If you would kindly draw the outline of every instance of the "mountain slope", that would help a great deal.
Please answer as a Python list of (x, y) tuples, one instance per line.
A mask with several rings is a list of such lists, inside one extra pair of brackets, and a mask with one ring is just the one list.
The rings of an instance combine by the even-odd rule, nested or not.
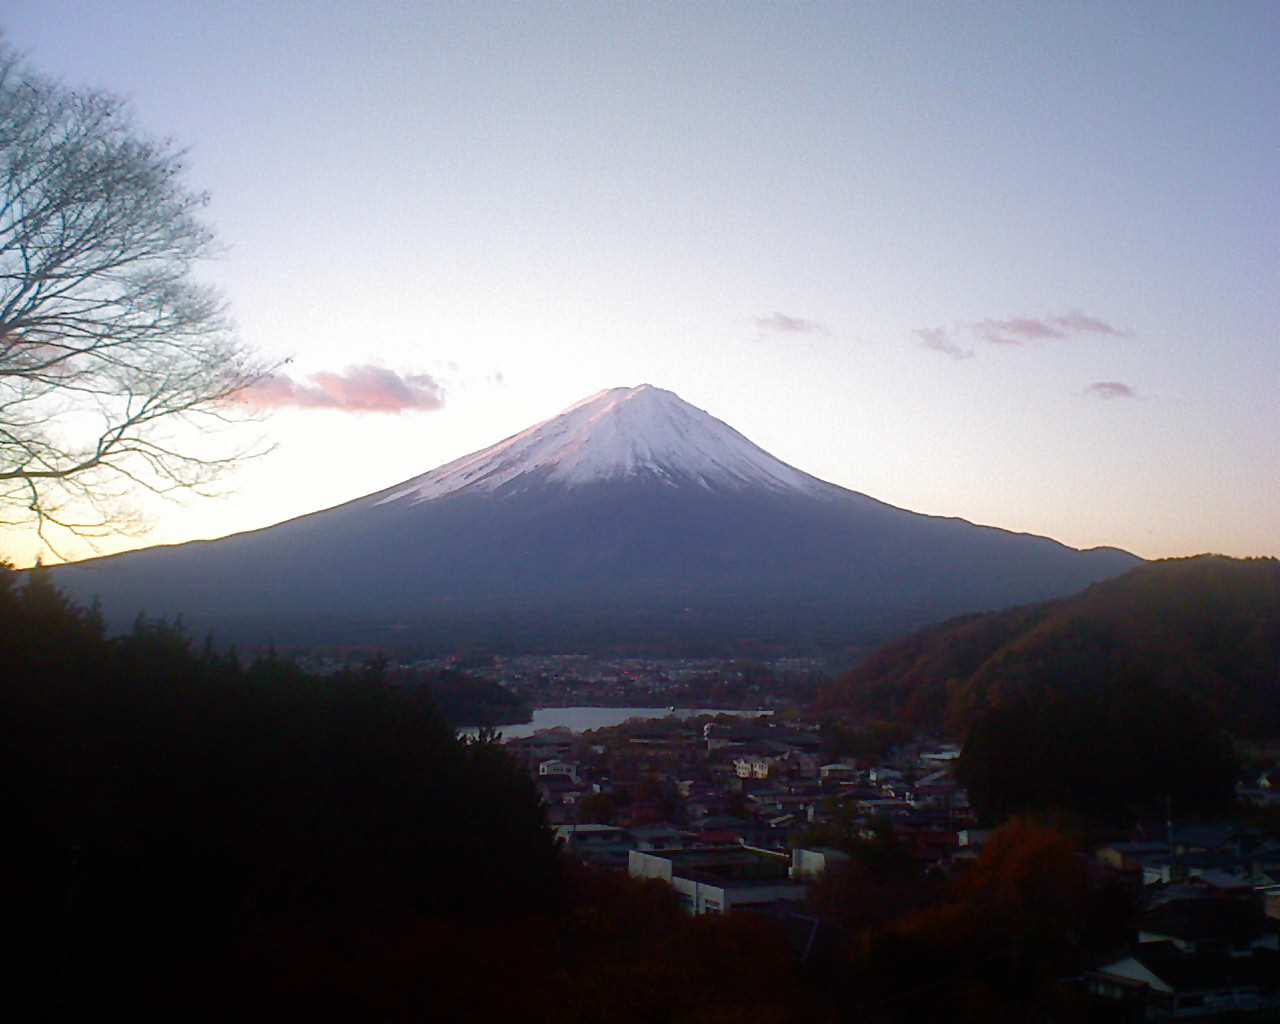
[(1233, 732), (1257, 735), (1280, 733), (1280, 563), (1273, 559), (1230, 559), (1218, 555), (1152, 562), (1065, 599), (947, 622), (886, 645), (822, 694), (821, 706), (829, 712), (899, 718), (916, 725), (946, 725), (961, 735), (981, 710), (1023, 696), (1135, 687), (1177, 690), (1191, 694), (1215, 707)]
[(436, 647), (472, 643), (530, 651), (614, 646), (720, 650), (750, 640), (790, 649), (869, 642), (966, 610), (998, 608), (1066, 593), (1135, 565), (1133, 556), (1107, 548), (1081, 553), (1051, 540), (907, 512), (810, 476), (773, 458), (726, 425), (662, 389), (643, 387), (602, 392), (556, 417), (482, 451), (373, 495), (266, 529), (227, 538), (92, 560), (54, 570), (58, 584), (84, 600), (98, 593), (113, 624), (128, 623), (140, 608), (162, 615), (182, 614), (189, 625), (247, 641), (410, 641)]

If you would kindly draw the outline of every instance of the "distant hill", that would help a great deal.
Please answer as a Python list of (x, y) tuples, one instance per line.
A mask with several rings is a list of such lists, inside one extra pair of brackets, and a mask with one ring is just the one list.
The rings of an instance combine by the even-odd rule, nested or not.
[(1204, 555), (1147, 563), (1119, 577), (1094, 584), (1073, 597), (955, 619), (888, 644), (819, 695), (819, 707), (829, 713), (900, 721), (915, 726), (943, 727), (962, 737), (980, 711), (1020, 698), (1141, 688), (1145, 693), (1173, 690), (1199, 699), (1217, 712), (1223, 725), (1239, 735), (1280, 735), (1280, 562), (1273, 558), (1241, 559)]

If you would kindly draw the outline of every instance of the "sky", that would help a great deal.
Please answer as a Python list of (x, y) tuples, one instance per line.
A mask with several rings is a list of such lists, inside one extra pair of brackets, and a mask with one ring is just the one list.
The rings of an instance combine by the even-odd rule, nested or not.
[[(79, 2), (7, 0), (0, 29), (31, 66), (71, 84), (100, 87), (129, 98), (139, 131), (188, 148), (188, 184), (212, 194), (206, 217), (225, 249), (199, 276), (225, 294), (242, 340), (270, 360), (291, 360), (257, 399), (267, 415), (254, 427), (275, 449), (230, 477), (224, 497), (140, 504), (149, 532), (58, 546), (70, 558), (261, 527), (384, 488), (508, 436), (603, 388), (649, 383), (671, 389), (801, 470), (905, 508), (1051, 536), (1073, 546), (1116, 545), (1148, 558), (1193, 554), (1280, 555), (1280, 3), (525, 3)], [(29, 530), (0, 531), (0, 550), (19, 565), (52, 555)]]

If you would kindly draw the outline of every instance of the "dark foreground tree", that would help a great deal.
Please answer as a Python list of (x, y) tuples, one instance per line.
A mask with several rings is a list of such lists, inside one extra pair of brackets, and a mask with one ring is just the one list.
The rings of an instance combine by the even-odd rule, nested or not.
[(122, 100), (99, 91), (76, 91), (36, 73), (0, 41), (0, 523), (34, 525), (43, 538), (51, 525), (84, 535), (123, 525), (122, 496), (139, 488), (161, 493), (205, 486), (246, 452), (211, 456), (194, 448), (190, 424), (224, 419), (229, 399), (258, 377), (263, 370), (233, 336), (220, 296), (192, 280), (192, 266), (213, 253), (214, 236), (198, 217), (208, 198), (184, 185), (183, 154), (169, 143), (151, 141), (137, 133)]
[(25, 946), (20, 972), (56, 1003), (45, 1015), (63, 1017), (88, 999), (175, 1006), (191, 973), (221, 963), (228, 990), (238, 983), (234, 967), (243, 945), (273, 928), (336, 935), (391, 930), (407, 919), (497, 921), (507, 916), (545, 912), (558, 896), (558, 857), (533, 783), (496, 743), (461, 743), (424, 691), (396, 687), (371, 670), (312, 679), (286, 661), (265, 658), (244, 669), (233, 655), (193, 647), (178, 627), (141, 620), (124, 638), (104, 638), (100, 617), (65, 600), (39, 569), (20, 578), (0, 564), (0, 818), (11, 838), (0, 855), (4, 877), (23, 879), (8, 908)]
[(1057, 807), (1090, 819), (1118, 823), (1145, 815), (1163, 815), (1170, 806), (1177, 816), (1218, 816), (1231, 810), (1236, 772), (1234, 749), (1211, 706), (1194, 695), (1154, 683), (1137, 674), (1100, 693), (1064, 689), (1011, 698), (984, 711), (975, 719), (956, 770), (982, 820), (995, 824), (1014, 814)]

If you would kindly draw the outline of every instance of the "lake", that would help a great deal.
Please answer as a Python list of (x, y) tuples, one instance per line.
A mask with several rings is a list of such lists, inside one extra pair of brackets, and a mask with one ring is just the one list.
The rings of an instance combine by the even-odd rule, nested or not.
[[(531, 723), (497, 726), (504, 739), (526, 738), (541, 730), (559, 727), (565, 727), (576, 733), (601, 728), (619, 725), (632, 718), (655, 719), (675, 718), (684, 719), (705, 715), (728, 715), (742, 717), (755, 717), (761, 715), (771, 715), (772, 711), (709, 709), (670, 709), (662, 707), (609, 707), (580, 706), (576, 707), (551, 707), (534, 709)], [(475, 735), (478, 730), (474, 727), (459, 729), (462, 735)]]

